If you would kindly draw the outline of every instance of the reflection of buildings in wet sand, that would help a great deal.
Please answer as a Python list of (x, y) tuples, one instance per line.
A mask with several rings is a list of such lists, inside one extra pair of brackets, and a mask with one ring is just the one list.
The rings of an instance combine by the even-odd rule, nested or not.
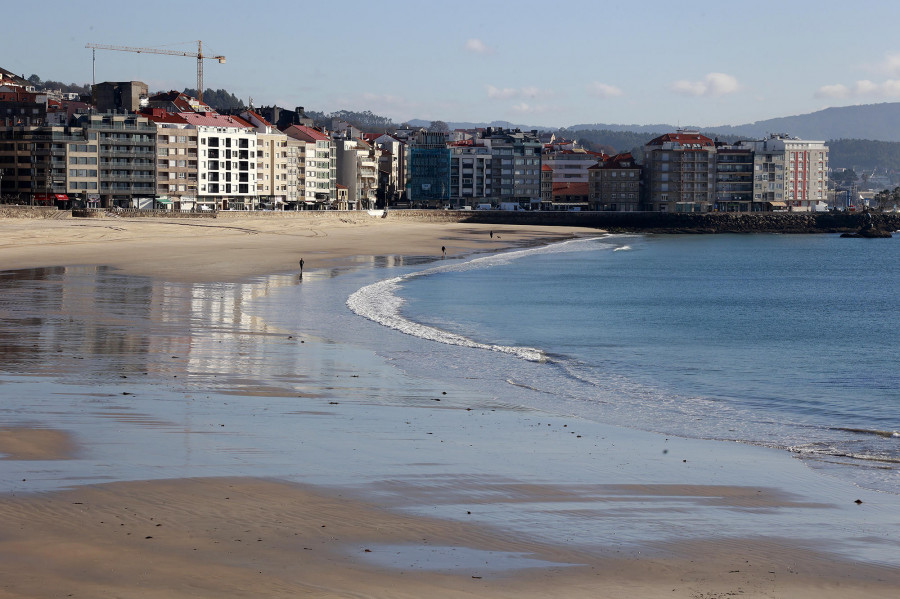
[[(289, 275), (272, 275), (254, 281), (242, 283), (220, 283), (185, 285), (166, 284), (166, 305), (184, 307), (184, 311), (175, 315), (175, 322), (190, 323), (187, 350), (182, 350), (182, 354), (187, 358), (183, 366), (189, 374), (232, 373), (254, 374), (265, 364), (265, 344), (259, 344), (255, 336), (279, 333), (261, 319), (251, 314), (249, 307), (253, 300), (268, 295), (273, 289), (297, 285), (296, 277)], [(179, 293), (184, 294), (180, 299), (174, 296)]]
[(232, 372), (236, 362), (251, 359), (246, 353), (259, 345), (249, 344), (236, 348), (232, 342), (243, 334), (264, 334), (270, 331), (263, 322), (247, 313), (246, 307), (253, 299), (267, 294), (274, 288), (297, 284), (293, 276), (274, 276), (247, 283), (225, 284), (180, 284), (124, 275), (104, 266), (73, 266), (0, 272), (0, 370), (18, 374), (78, 372), (96, 376), (126, 376), (131, 373), (214, 372)]
[[(136, 278), (124, 278), (107, 268), (75, 266), (32, 269), (0, 273), (0, 294), (2, 298), (2, 320), (0, 336), (3, 340), (4, 368), (12, 372), (54, 372), (75, 369), (93, 372), (104, 369), (105, 358), (146, 353), (147, 329), (146, 320), (151, 292), (149, 281)], [(83, 362), (86, 357), (97, 358), (89, 366)]]

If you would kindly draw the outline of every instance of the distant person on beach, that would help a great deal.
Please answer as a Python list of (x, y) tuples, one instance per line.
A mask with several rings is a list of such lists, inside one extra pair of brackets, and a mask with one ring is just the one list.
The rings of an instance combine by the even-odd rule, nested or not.
[(446, 250), (445, 246), (442, 246), (442, 255), (445, 259), (446, 255)]
[(302, 278), (303, 274), (304, 260), (301, 258), (299, 262), (300, 270), (300, 278)]
[(490, 237), (492, 240), (493, 236), (493, 231), (490, 231)]

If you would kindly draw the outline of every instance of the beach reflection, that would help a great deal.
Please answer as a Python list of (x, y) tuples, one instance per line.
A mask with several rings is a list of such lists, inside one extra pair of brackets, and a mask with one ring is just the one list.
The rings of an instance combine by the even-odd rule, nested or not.
[(297, 285), (297, 280), (290, 275), (271, 276), (247, 283), (181, 284), (125, 275), (105, 266), (71, 266), (1, 272), (0, 280), (0, 372), (16, 374), (65, 374), (73, 372), (93, 376), (109, 376), (133, 373), (168, 373), (174, 369), (186, 372), (234, 369), (234, 356), (209, 351), (210, 341), (223, 334), (269, 334), (272, 328), (245, 310), (247, 304), (279, 287)]

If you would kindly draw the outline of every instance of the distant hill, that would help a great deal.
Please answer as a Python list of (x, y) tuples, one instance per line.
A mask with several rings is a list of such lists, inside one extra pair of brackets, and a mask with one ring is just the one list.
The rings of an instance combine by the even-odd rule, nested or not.
[[(473, 129), (491, 127), (495, 128), (518, 129), (525, 131), (537, 130), (544, 131), (553, 131), (557, 129), (556, 127), (539, 126), (519, 124), (515, 124), (508, 121), (498, 120), (488, 122), (453, 122), (447, 121), (447, 125), (451, 130), (460, 129)], [(432, 121), (417, 119), (406, 121), (411, 127), (428, 127)]]
[[(865, 139), (881, 141), (900, 142), (900, 102), (828, 108), (807, 114), (775, 118), (742, 125), (725, 125), (713, 127), (681, 127), (698, 129), (709, 137), (722, 136), (752, 138), (761, 138), (771, 133), (784, 133), (804, 139), (814, 140)], [(663, 124), (647, 125), (581, 124), (567, 128), (572, 131), (585, 130), (627, 131), (639, 133), (672, 132), (679, 127)]]

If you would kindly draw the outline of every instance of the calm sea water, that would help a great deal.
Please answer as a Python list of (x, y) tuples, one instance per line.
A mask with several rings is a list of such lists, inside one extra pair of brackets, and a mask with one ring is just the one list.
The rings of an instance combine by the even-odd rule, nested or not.
[[(900, 240), (845, 240), (833, 235), (604, 236), (441, 265), (370, 285), (351, 296), (348, 305), (359, 314), (429, 342), (431, 348), (416, 345), (416, 360), (409, 360), (409, 349), (384, 347), (382, 351), (414, 370), (474, 379), (477, 388), (509, 402), (672, 435), (737, 441), (781, 448), (830, 473), (871, 488), (900, 493), (900, 318)], [(459, 347), (458, 352), (433, 350), (440, 344)]]

